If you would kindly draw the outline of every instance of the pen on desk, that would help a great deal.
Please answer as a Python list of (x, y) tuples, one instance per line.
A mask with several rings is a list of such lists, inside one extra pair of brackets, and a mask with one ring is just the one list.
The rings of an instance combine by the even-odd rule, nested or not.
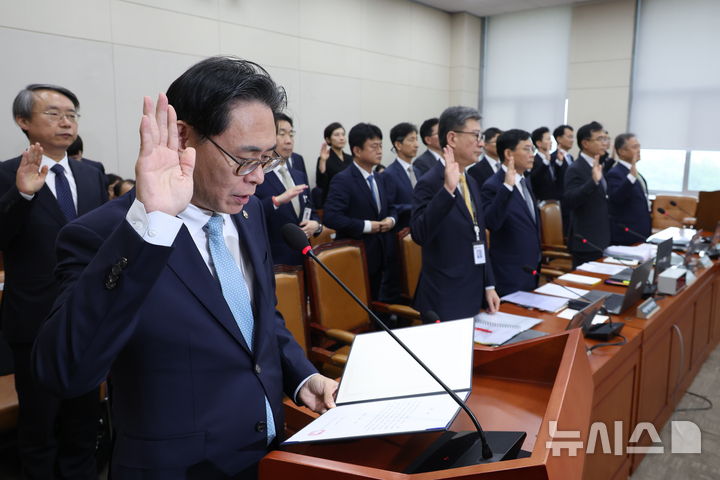
[(484, 328), (479, 327), (475, 327), (475, 331), (476, 330), (487, 333), (493, 333), (492, 331)]

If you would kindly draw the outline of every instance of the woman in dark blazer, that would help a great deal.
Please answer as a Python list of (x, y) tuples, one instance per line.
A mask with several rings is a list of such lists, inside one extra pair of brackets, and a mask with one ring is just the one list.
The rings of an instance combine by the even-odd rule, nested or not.
[(345, 128), (338, 122), (333, 122), (326, 127), (324, 131), (324, 142), (321, 147), (320, 155), (318, 159), (316, 171), (316, 180), (317, 186), (321, 191), (321, 199), (324, 204), (329, 188), (330, 182), (335, 175), (346, 168), (352, 161), (352, 156), (342, 151), (346, 144)]

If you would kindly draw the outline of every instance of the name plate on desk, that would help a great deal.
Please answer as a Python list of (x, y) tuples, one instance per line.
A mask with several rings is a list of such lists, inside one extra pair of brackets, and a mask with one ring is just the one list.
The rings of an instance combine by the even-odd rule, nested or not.
[(658, 311), (661, 309), (657, 304), (653, 298), (649, 298), (637, 307), (636, 316), (645, 319), (649, 318)]

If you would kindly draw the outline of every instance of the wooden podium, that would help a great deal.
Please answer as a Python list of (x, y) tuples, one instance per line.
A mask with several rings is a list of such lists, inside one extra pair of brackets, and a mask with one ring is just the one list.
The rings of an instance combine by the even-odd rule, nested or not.
[[(476, 347), (474, 352), (472, 393), (467, 402), (486, 431), (524, 431), (528, 434), (522, 449), (531, 453), (526, 458), (411, 475), (402, 473), (442, 432), (411, 434), (351, 440), (321, 444), (295, 444), (270, 453), (261, 461), (259, 478), (268, 480), (282, 478), (324, 480), (353, 479), (444, 479), (448, 478), (479, 479), (557, 479), (580, 478), (583, 472), (584, 454), (592, 405), (593, 381), (581, 330), (575, 329), (508, 346), (495, 348)], [(287, 429), (292, 432), (299, 430), (317, 416), (305, 408), (298, 408), (288, 401), (286, 405)], [(471, 420), (461, 410), (451, 427), (452, 432), (473, 430)], [(554, 449), (546, 444), (551, 441), (551, 421), (557, 421)], [(571, 450), (560, 446), (582, 441), (582, 447)], [(580, 432), (578, 436), (560, 438), (563, 432)]]

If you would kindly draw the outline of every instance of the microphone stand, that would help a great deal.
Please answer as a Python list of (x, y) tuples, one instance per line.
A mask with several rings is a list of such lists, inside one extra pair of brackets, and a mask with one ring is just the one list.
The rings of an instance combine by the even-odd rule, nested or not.
[[(526, 432), (487, 432), (496, 440), (495, 444), (499, 446), (500, 454), (494, 454), (486, 438), (485, 433), (474, 414), (456, 393), (451, 389), (401, 340), (315, 255), (304, 233), (297, 225), (287, 224), (281, 229), (285, 240), (292, 248), (299, 250), (314, 261), (388, 334), (435, 380), (468, 415), (476, 428), (476, 432), (447, 432), (422, 455), (411, 464), (405, 473), (417, 473), (510, 459), (515, 459), (526, 436)], [(480, 455), (478, 459), (476, 444), (479, 439)]]

